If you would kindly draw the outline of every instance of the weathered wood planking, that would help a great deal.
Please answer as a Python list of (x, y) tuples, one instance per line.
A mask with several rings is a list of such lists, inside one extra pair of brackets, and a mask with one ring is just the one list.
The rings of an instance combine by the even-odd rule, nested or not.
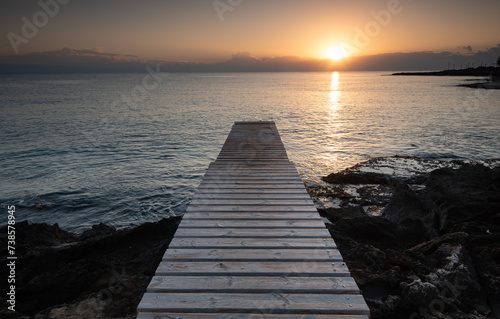
[(205, 204), (201, 205), (191, 205), (187, 208), (187, 212), (204, 212), (208, 211), (217, 212), (277, 212), (318, 212), (315, 208), (309, 205), (294, 206), (288, 205), (284, 206), (276, 205), (208, 205)]
[(288, 220), (311, 220), (320, 219), (317, 212), (289, 212), (285, 213), (281, 212), (192, 212), (188, 215), (184, 215), (183, 220), (201, 219), (205, 220), (216, 219), (244, 219), (263, 220), (261, 219), (270, 220), (281, 219), (285, 218)]
[(363, 297), (358, 294), (288, 294), (279, 292), (246, 294), (240, 293), (145, 293), (141, 302), (142, 306), (153, 311), (162, 311), (166, 310), (176, 312), (185, 312), (189, 313), (232, 312), (251, 313), (263, 309), (264, 313), (283, 314), (349, 314), (353, 315), (366, 314), (366, 306)]
[(264, 193), (266, 194), (258, 193), (219, 193), (215, 194), (207, 192), (200, 193), (198, 192), (193, 200), (197, 200), (208, 199), (212, 200), (215, 199), (223, 199), (228, 200), (232, 199), (239, 200), (253, 200), (257, 199), (266, 200), (272, 199), (273, 200), (295, 200), (299, 199), (304, 200), (310, 200), (309, 194), (303, 193), (298, 193), (294, 194), (286, 193)]
[(195, 318), (249, 319), (253, 318), (368, 319), (369, 310), (360, 292), (329, 233), (317, 212), (294, 165), (289, 161), (274, 122), (236, 122), (231, 131), (216, 161), (211, 163), (195, 195), (138, 308), (138, 319)]
[(187, 262), (165, 261), (160, 262), (156, 272), (156, 276), (166, 276), (170, 275), (185, 276), (199, 276), (203, 275), (212, 276), (274, 276), (317, 277), (350, 277), (350, 273), (344, 262), (323, 262), (313, 261), (288, 262), (286, 261), (268, 261), (264, 262), (258, 261), (230, 261), (226, 262), (212, 261), (191, 261)]
[(197, 313), (193, 314), (187, 313), (170, 313), (168, 314), (155, 312), (145, 313), (141, 313), (140, 318), (143, 319), (367, 319), (367, 316), (363, 315), (328, 315), (306, 314), (288, 314), (284, 315), (274, 314), (264, 314), (258, 311), (246, 314), (244, 313)]
[[(257, 221), (254, 219), (225, 220), (207, 220), (187, 219), (183, 221), (182, 226), (180, 227), (185, 227), (210, 228), (214, 227), (225, 228), (246, 228), (252, 225)], [(285, 219), (275, 220), (267, 220), (258, 220), (257, 223), (257, 227), (269, 228), (282, 227), (309, 228), (320, 228), (325, 226), (321, 219), (311, 220), (289, 220)]]
[(179, 227), (175, 235), (177, 237), (196, 237), (200, 238), (207, 237), (207, 238), (214, 237), (221, 238), (225, 237), (238, 238), (267, 238), (271, 239), (278, 238), (324, 238), (331, 235), (326, 228), (306, 229), (294, 228), (259, 228), (256, 225), (255, 228), (214, 228), (210, 229), (200, 228)]
[(187, 238), (175, 237), (171, 242), (168, 249), (177, 248), (191, 248), (195, 249), (200, 248), (210, 249), (227, 248), (234, 248), (243, 249), (250, 248), (273, 249), (277, 248), (286, 249), (305, 249), (328, 248), (336, 248), (335, 243), (329, 238), (273, 238), (272, 240), (268, 238)]
[(271, 285), (276, 292), (289, 293), (339, 294), (354, 294), (359, 293), (359, 289), (353, 279), (349, 277), (287, 277), (285, 276), (277, 278), (273, 277), (239, 276), (194, 276), (190, 277), (180, 276), (157, 276), (152, 281), (150, 285), (150, 292), (209, 292), (215, 290), (219, 292), (258, 293), (264, 293), (268, 292)]
[(210, 249), (176, 249), (170, 248), (164, 253), (163, 261), (177, 261), (181, 260), (196, 261), (281, 261), (308, 261), (341, 262), (342, 258), (337, 249), (328, 250), (325, 255), (323, 248), (313, 249), (290, 249), (284, 250), (280, 248), (270, 249), (238, 249), (232, 248)]
[(200, 199), (196, 198), (192, 200), (192, 205), (260, 205), (267, 206), (271, 205), (286, 206), (310, 206), (314, 203), (309, 199), (212, 199), (202, 198)]

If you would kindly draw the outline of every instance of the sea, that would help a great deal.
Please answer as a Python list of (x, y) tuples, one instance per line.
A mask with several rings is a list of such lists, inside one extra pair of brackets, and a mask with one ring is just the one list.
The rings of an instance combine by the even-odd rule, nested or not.
[(46, 74), (0, 75), (0, 225), (6, 225), (8, 205), (15, 205), (15, 221), (55, 224), (68, 231), (81, 232), (100, 222), (119, 228), (126, 228), (184, 213), (210, 162), (214, 161), (235, 121), (274, 120), (288, 153), (306, 184), (320, 184), (321, 177), (375, 157), (413, 156), (427, 160), (476, 160), (500, 158), (500, 90), (467, 89), (456, 85), (476, 80), (464, 77), (391, 76), (385, 72), (275, 73), (160, 73), (152, 66), (142, 73), (124, 74)]

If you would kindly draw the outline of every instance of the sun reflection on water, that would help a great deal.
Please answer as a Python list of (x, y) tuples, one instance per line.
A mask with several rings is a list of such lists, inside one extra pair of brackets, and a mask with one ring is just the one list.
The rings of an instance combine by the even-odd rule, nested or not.
[(334, 72), (331, 76), (329, 95), (329, 101), (328, 108), (329, 106), (328, 119), (328, 131), (327, 152), (323, 152), (324, 156), (323, 160), (330, 166), (335, 166), (335, 162), (339, 161), (343, 143), (342, 140), (343, 133), (342, 132), (342, 122), (340, 112), (342, 108), (341, 99), (342, 96), (340, 74), (338, 72)]
[(340, 86), (339, 74), (338, 72), (334, 72), (331, 77), (330, 88), (330, 98), (329, 96), (330, 104), (330, 110), (331, 110), (330, 114), (333, 118), (338, 116), (338, 111), (341, 106), (340, 103), (340, 99), (341, 95)]

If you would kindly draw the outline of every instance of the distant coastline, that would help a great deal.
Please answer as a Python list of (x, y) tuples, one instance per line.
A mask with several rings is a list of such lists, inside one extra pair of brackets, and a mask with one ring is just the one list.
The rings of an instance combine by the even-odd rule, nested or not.
[(425, 72), (404, 72), (392, 73), (392, 75), (397, 76), (402, 76), (400, 75), (407, 76), (487, 76), (498, 75), (500, 72), (500, 67), (478, 67), (476, 68), (470, 68), (454, 70), (431, 71)]
[(500, 67), (479, 67), (477, 68), (470, 68), (455, 70), (448, 70), (425, 72), (404, 72), (394, 73), (391, 75), (398, 76), (468, 76), (487, 77), (489, 78), (485, 81), (473, 83), (461, 84), (457, 86), (464, 87), (472, 88), (489, 89), (500, 89)]

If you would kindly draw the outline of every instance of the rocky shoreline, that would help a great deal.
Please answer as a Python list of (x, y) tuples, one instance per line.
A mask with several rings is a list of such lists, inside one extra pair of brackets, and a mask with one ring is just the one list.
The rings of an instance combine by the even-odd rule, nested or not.
[[(369, 183), (383, 192), (391, 189), (392, 196), (378, 198), (378, 205), (385, 205), (377, 216), (368, 216), (363, 208), (374, 195), (357, 197), (351, 194), (351, 200), (345, 200), (346, 191), (340, 193), (345, 196), (342, 207), (326, 207), (319, 210), (321, 215), (329, 219), (328, 227), (353, 275), (370, 307), (373, 318), (500, 318), (500, 169), (497, 165), (498, 160), (489, 162), (492, 169), (478, 163), (474, 165), (458, 161), (440, 164), (445, 167), (411, 176), (401, 176), (376, 173), (378, 158), (369, 163), (330, 175), (325, 180), (336, 183), (337, 191), (342, 183), (360, 184)], [(328, 195), (323, 192), (320, 196), (335, 196), (335, 192)], [(317, 191), (317, 185), (311, 192)]]
[[(147, 223), (132, 229), (119, 230), (100, 224), (78, 235), (64, 231), (57, 225), (17, 223), (16, 228), (17, 235), (16, 252), (18, 257), (16, 279), (17, 284), (16, 301), (16, 312), (7, 310), (8, 304), (4, 298), (7, 294), (3, 290), (0, 299), (0, 318), (72, 319), (87, 318), (135, 318), (137, 306), (181, 219), (171, 218), (154, 223)], [(3, 237), (0, 238), (1, 256), (6, 256), (6, 228), (0, 230)], [(7, 267), (2, 267), (2, 278), (6, 278)], [(6, 257), (1, 257), (1, 263), (6, 265)]]
[[(409, 157), (395, 157), (374, 159), (325, 177), (322, 185), (307, 185), (322, 217), (329, 220), (328, 227), (371, 309), (372, 318), (500, 318), (500, 160), (480, 161), (430, 161)], [(0, 297), (0, 318), (128, 318), (135, 318), (137, 305), (176, 229), (181, 218), (170, 218), (131, 229), (119, 230), (100, 224), (78, 235), (61, 230), (58, 225), (34, 224), (23, 222), (17, 224), (18, 283), (16, 312), (8, 311), (4, 291)], [(6, 229), (2, 229), (0, 239), (2, 263), (6, 263)], [(2, 267), (2, 276), (6, 275), (7, 267)]]

